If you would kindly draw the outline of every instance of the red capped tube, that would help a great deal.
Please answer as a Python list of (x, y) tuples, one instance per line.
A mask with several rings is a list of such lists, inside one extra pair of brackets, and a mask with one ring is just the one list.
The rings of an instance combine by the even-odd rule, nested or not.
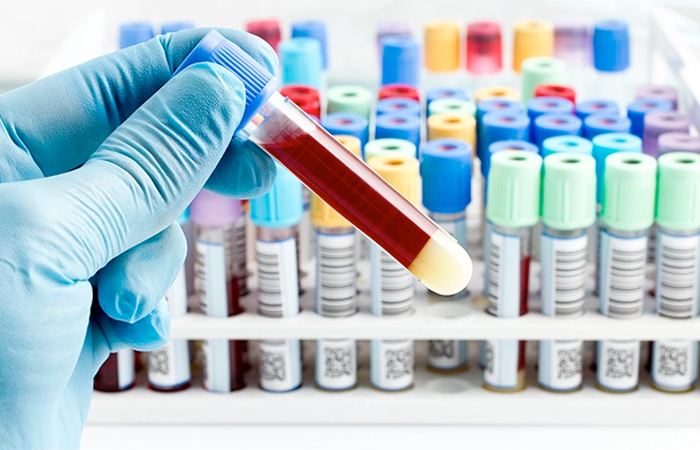
[(390, 98), (407, 98), (415, 100), (420, 102), (420, 96), (419, 92), (415, 87), (408, 85), (396, 83), (384, 85), (379, 91), (378, 98), (380, 100)]
[(570, 101), (575, 104), (576, 102), (576, 95), (575, 90), (569, 87), (561, 85), (547, 84), (542, 85), (538, 85), (535, 89), (534, 94), (535, 97), (557, 97), (566, 99)]
[(318, 91), (314, 88), (302, 85), (287, 85), (279, 91), (283, 96), (287, 97), (301, 109), (308, 114), (320, 120), (321, 110), (320, 95)]
[(277, 52), (278, 45), (281, 40), (281, 34), (279, 21), (274, 19), (266, 19), (262, 20), (249, 21), (246, 25), (246, 31), (261, 38), (266, 42)]
[(502, 48), (501, 29), (499, 24), (495, 22), (475, 22), (467, 25), (466, 50), (466, 63), (467, 71), (473, 74), (479, 75), (494, 74), (502, 71)]

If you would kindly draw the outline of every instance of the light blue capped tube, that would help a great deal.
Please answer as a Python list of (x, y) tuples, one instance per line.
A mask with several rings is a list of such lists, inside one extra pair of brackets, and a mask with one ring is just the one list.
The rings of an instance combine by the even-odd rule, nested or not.
[(122, 24), (119, 29), (119, 48), (122, 49), (145, 42), (154, 37), (154, 28), (152, 23), (148, 22), (133, 22)]
[(321, 90), (323, 86), (323, 66), (321, 45), (317, 39), (299, 37), (287, 40), (280, 43), (278, 48), (280, 60), (280, 76), (283, 85), (298, 84), (312, 87), (316, 89)]
[(593, 148), (592, 142), (579, 136), (564, 135), (547, 138), (542, 143), (542, 154), (543, 158), (555, 153), (572, 153), (590, 155), (592, 156)]
[(602, 202), (603, 183), (605, 170), (605, 162), (608, 156), (614, 153), (621, 152), (642, 153), (642, 140), (635, 136), (627, 133), (609, 133), (597, 136), (592, 140), (593, 146), (592, 155), (596, 162), (596, 167), (597, 189), (596, 200), (599, 206)]
[(533, 138), (532, 142), (536, 144), (541, 150), (543, 141), (551, 137), (567, 135), (578, 136), (581, 134), (582, 122), (579, 118), (571, 114), (546, 114), (540, 116), (535, 119), (532, 134)]
[[(300, 280), (299, 276), (298, 241), (299, 224), (303, 215), (302, 187), (301, 182), (277, 162), (277, 178), (271, 190), (266, 195), (250, 200), (251, 220), (256, 226), (256, 251), (258, 267), (258, 313), (264, 316), (280, 318), (292, 317), (299, 313)], [(301, 386), (301, 347), (299, 339), (260, 340), (260, 385), (262, 389), (272, 392), (288, 392)]]
[(292, 23), (292, 38), (311, 38), (317, 40), (320, 45), (322, 57), (322, 66), (325, 71), (329, 65), (329, 57), (327, 29), (325, 22), (318, 20), (307, 20), (305, 21), (297, 21)]
[[(471, 200), (472, 147), (467, 142), (454, 139), (436, 139), (425, 144), (422, 150), (420, 170), (422, 179), (423, 203), (431, 218), (448, 232), (466, 249), (467, 239), (466, 209)], [(467, 352), (467, 342), (458, 340), (430, 340), (429, 367), (441, 371), (453, 371), (465, 369), (468, 363)], [(454, 296), (464, 296), (466, 290)]]

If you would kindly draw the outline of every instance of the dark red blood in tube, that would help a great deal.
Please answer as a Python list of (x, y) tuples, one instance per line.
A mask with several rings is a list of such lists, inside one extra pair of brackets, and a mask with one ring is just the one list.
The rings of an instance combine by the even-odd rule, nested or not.
[(230, 386), (231, 392), (245, 388), (245, 372), (249, 369), (246, 367), (247, 357), (247, 341), (233, 340), (229, 342), (230, 374)]
[(519, 314), (522, 316), (528, 312), (529, 281), (529, 274), (531, 256), (527, 256), (521, 259), (520, 266), (520, 309)]
[(111, 353), (94, 378), (94, 389), (103, 392), (118, 392), (130, 389), (135, 385), (134, 383), (123, 388), (120, 387), (119, 378), (118, 357), (117, 353)]

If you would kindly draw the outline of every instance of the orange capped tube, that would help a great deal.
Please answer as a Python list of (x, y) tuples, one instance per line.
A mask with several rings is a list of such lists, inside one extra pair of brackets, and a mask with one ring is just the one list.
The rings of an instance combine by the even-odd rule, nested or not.
[(513, 49), (513, 71), (520, 73), (523, 60), (533, 57), (550, 57), (553, 55), (554, 37), (554, 30), (553, 26), (550, 22), (542, 20), (525, 20), (515, 24), (514, 42)]

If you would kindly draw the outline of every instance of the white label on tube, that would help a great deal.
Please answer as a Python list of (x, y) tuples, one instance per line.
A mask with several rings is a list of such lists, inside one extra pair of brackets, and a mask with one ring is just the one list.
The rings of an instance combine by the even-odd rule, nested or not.
[(485, 349), (484, 383), (489, 386), (498, 389), (514, 389), (518, 387), (518, 366), (520, 355), (520, 344), (518, 340), (486, 340)]
[(429, 366), (441, 370), (454, 370), (464, 367), (467, 363), (467, 342), (456, 340), (431, 340), (429, 343)]
[(453, 237), (454, 237), (461, 246), (466, 249), (467, 241), (467, 236), (466, 215), (457, 220), (441, 221), (436, 221), (436, 223), (446, 231)]
[(289, 339), (287, 340), (264, 340), (260, 341), (259, 363), (260, 377), (260, 386), (263, 390), (275, 392), (285, 392), (293, 390), (297, 388), (301, 385), (301, 348), (300, 341), (295, 339)]
[(185, 271), (185, 267), (183, 266), (172, 285), (166, 293), (165, 297), (168, 304), (171, 317), (181, 317), (187, 314), (187, 289)]
[(538, 378), (539, 384), (545, 388), (556, 391), (569, 391), (577, 389), (581, 386), (582, 380), (582, 357), (583, 341), (579, 340), (548, 340), (539, 342)]
[(613, 391), (628, 391), (636, 389), (638, 385), (640, 354), (640, 341), (598, 341), (597, 366), (597, 384), (603, 388)]
[(203, 373), (204, 377), (203, 385), (205, 389), (209, 391), (222, 393), (231, 391), (230, 374), (231, 376), (230, 346), (229, 341), (225, 339), (202, 340)]
[(258, 290), (259, 296), (258, 305), (260, 314), (270, 317), (290, 317), (299, 314), (299, 293), (297, 259), (296, 239), (292, 237), (281, 241), (270, 242), (257, 240), (256, 245), (258, 268)]
[(370, 249), (370, 258), (372, 271), (371, 282), (371, 306), (372, 314), (377, 315), (396, 316), (409, 313), (413, 305), (415, 290), (415, 280), (412, 274), (392, 257), (372, 242)]
[(118, 351), (117, 354), (118, 381), (119, 389), (124, 390), (133, 385), (135, 381), (135, 354), (133, 349), (127, 348)]
[(700, 235), (686, 236), (675, 236), (667, 234), (659, 229), (658, 234), (656, 285), (656, 303), (657, 311), (662, 315), (675, 318), (690, 318), (697, 316), (700, 286), (698, 270), (700, 263)]
[(508, 318), (518, 317), (520, 313), (520, 237), (511, 235), (503, 235), (491, 229), (485, 264), (489, 267), (486, 272), (485, 287), (489, 303), (486, 311), (499, 317)]
[(163, 346), (148, 353), (148, 380), (153, 386), (163, 389), (171, 389), (182, 385), (190, 381), (190, 365), (188, 341), (179, 339), (169, 341)]
[(352, 315), (357, 309), (357, 275), (355, 251), (355, 233), (339, 234), (328, 234), (317, 232), (317, 258), (316, 281), (317, 285), (316, 298), (317, 312), (323, 316), (340, 317)]
[(316, 341), (316, 384), (323, 389), (332, 390), (345, 390), (353, 388), (357, 382), (357, 360), (356, 341), (349, 339), (326, 339)]
[(545, 315), (560, 317), (575, 317), (583, 313), (585, 301), (585, 285), (587, 269), (587, 257), (588, 239), (586, 235), (570, 238), (556, 238), (542, 233), (540, 241), (541, 287), (542, 310)]
[(671, 391), (682, 391), (690, 389), (697, 380), (698, 374), (698, 341), (665, 340), (653, 342), (652, 353), (652, 381), (659, 388)]
[(413, 340), (371, 340), (371, 383), (377, 389), (390, 391), (407, 389), (413, 384), (414, 370), (414, 355)]
[(238, 278), (239, 282), (239, 287), (242, 295), (248, 292), (247, 283), (247, 238), (246, 227), (247, 223), (245, 214), (236, 221), (234, 228), (235, 232), (234, 243), (234, 272)]
[(203, 313), (211, 317), (217, 317), (221, 318), (229, 316), (227, 290), (225, 249), (223, 244), (219, 243), (214, 243), (198, 240), (196, 244), (196, 272), (199, 295), (200, 307)]
[(627, 238), (616, 237), (604, 230), (600, 235), (599, 293), (600, 297), (600, 312), (606, 316), (618, 318), (632, 318), (640, 316), (643, 311), (643, 306), (646, 265), (647, 237)]

